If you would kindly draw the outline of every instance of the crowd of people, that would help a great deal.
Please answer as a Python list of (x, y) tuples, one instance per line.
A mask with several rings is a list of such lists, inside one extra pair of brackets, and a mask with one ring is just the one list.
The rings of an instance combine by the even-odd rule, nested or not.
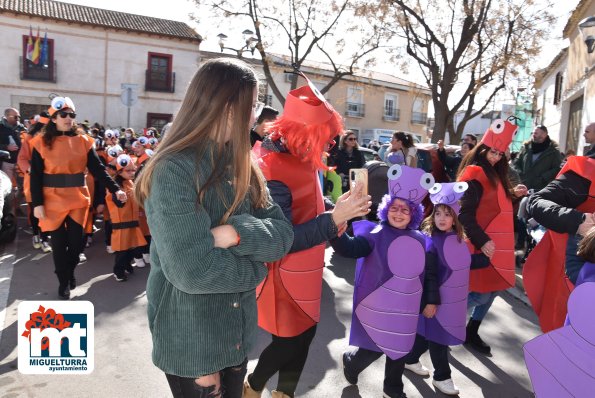
[[(460, 393), (450, 373), (448, 346), (464, 344), (482, 354), (491, 354), (491, 345), (480, 337), (479, 329), (499, 292), (515, 285), (515, 207), (532, 192), (526, 203), (528, 213), (552, 232), (529, 255), (525, 269), (526, 289), (545, 333), (563, 326), (572, 287), (593, 282), (595, 243), (595, 152), (569, 157), (561, 169), (562, 157), (545, 126), (538, 126), (513, 163), (506, 155), (518, 126), (507, 120), (495, 120), (479, 142), (472, 134), (465, 137), (460, 153), (449, 156), (440, 141), (437, 153), (452, 181), (437, 183), (433, 175), (417, 167), (416, 149), (410, 134), (395, 132), (386, 154), (388, 186), (378, 208), (377, 221), (366, 220), (373, 202), (361, 183), (343, 185), (343, 194), (333, 203), (322, 195), (320, 173), (334, 168), (340, 176), (366, 165), (354, 132), (344, 128), (341, 116), (305, 76), (306, 84), (289, 92), (282, 113), (258, 101), (259, 81), (253, 69), (240, 60), (224, 58), (203, 62), (190, 83), (176, 118), (161, 142), (153, 128), (137, 136), (131, 128), (116, 130), (76, 123), (76, 106), (70, 97), (54, 97), (48, 109), (22, 134), (17, 109), (7, 108), (0, 129), (0, 149), (9, 152), (1, 167), (22, 189), (29, 208), (34, 247), (52, 253), (60, 298), (67, 299), (77, 284), (75, 270), (91, 240), (94, 219), (101, 216), (105, 220), (106, 250), (114, 253), (114, 278), (122, 283), (136, 268), (151, 264), (147, 285), (148, 315), (153, 344), (152, 361), (163, 372), (174, 397), (260, 398), (269, 380), (278, 373), (273, 398), (294, 398), (319, 323), (325, 248), (330, 244), (337, 254), (357, 259), (349, 349), (342, 356), (344, 378), (348, 384), (357, 384), (360, 373), (381, 356), (387, 357), (381, 393), (388, 398), (406, 398), (402, 376), (405, 370), (427, 377), (431, 371), (419, 361), (428, 349), (434, 369), (432, 384), (445, 395)], [(257, 325), (271, 334), (271, 342), (259, 355), (256, 366), (248, 372), (247, 357), (254, 344)], [(595, 144), (594, 122), (585, 130), (586, 143)], [(532, 372), (532, 381), (536, 389), (544, 378)], [(567, 389), (564, 377), (553, 380)]]

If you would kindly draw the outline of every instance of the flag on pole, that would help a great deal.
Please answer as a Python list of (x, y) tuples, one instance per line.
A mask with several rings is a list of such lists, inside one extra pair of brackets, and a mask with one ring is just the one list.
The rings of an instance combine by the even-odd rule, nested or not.
[(27, 43), (26, 59), (30, 61), (34, 60), (33, 59), (33, 52), (34, 46), (33, 42), (32, 29), (30, 25), (30, 32)]
[(39, 29), (39, 26), (36, 39), (34, 45), (32, 56), (32, 62), (37, 65), (37, 63), (38, 65), (40, 60), (41, 44)]
[(49, 56), (48, 51), (48, 45), (47, 32), (46, 30), (44, 37), (41, 47), (40, 64), (45, 68), (49, 67), (48, 66), (48, 60)]

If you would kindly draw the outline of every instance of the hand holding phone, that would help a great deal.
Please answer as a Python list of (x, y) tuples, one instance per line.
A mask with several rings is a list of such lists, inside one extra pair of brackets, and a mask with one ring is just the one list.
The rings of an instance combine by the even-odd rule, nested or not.
[(363, 197), (368, 195), (368, 169), (361, 169), (351, 169), (349, 173), (350, 186), (350, 190), (354, 190), (353, 189), (358, 181), (364, 186), (361, 192)]

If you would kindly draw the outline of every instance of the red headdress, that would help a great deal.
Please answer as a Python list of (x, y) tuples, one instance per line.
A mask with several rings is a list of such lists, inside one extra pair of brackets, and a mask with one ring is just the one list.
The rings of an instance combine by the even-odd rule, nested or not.
[(511, 143), (518, 128), (518, 126), (509, 122), (508, 120), (496, 119), (486, 131), (480, 143), (482, 143), (491, 148), (504, 153)]
[(299, 74), (306, 80), (307, 84), (289, 92), (285, 104), (283, 114), (269, 125), (268, 129), (272, 132), (271, 139), (276, 140), (280, 138), (284, 138), (284, 144), (291, 154), (319, 169), (328, 169), (322, 161), (326, 144), (332, 144), (334, 137), (342, 133), (343, 129), (343, 122), (341, 117), (326, 100), (307, 77), (300, 72)]

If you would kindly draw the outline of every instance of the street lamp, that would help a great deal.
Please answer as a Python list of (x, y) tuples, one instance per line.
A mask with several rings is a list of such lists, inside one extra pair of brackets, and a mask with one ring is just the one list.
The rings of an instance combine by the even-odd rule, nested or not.
[(229, 37), (222, 33), (218, 34), (219, 41), (218, 43), (222, 53), (224, 49), (230, 50), (236, 52), (238, 58), (242, 58), (244, 52), (250, 52), (253, 56), (258, 40), (254, 35), (254, 32), (248, 29), (247, 29), (242, 32), (243, 38), (245, 44), (239, 49), (237, 49), (225, 46), (225, 40)]
[(595, 49), (595, 16), (591, 16), (582, 20), (578, 25), (582, 36), (586, 45), (587, 45), (588, 53), (591, 54)]

